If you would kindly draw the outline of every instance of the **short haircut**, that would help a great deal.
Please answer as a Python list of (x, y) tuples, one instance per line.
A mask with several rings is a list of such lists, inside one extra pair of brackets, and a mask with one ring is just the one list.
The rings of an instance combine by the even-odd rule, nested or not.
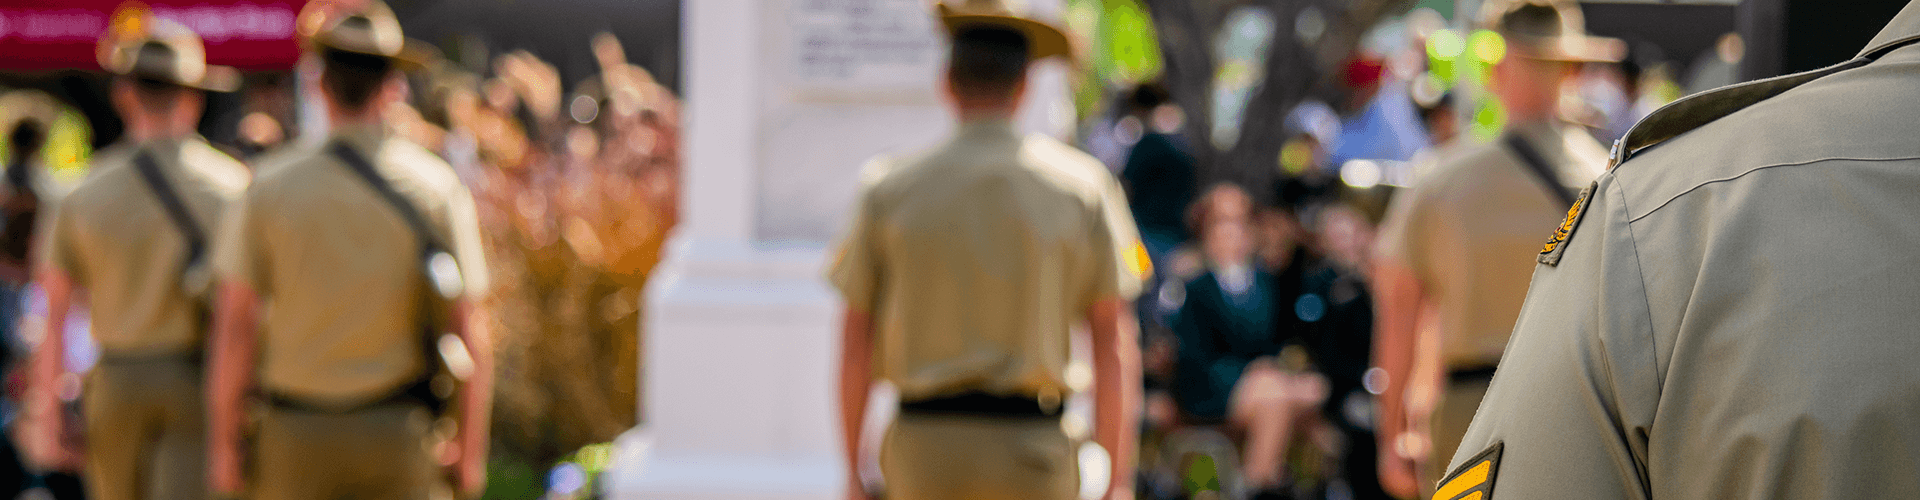
[(18, 163), (36, 153), (45, 143), (47, 134), (42, 125), (35, 119), (23, 119), (17, 123), (9, 135), (8, 150), (10, 163)]
[(949, 77), (957, 92), (982, 97), (1008, 97), (1024, 82), (1030, 57), (1028, 38), (1019, 30), (995, 26), (960, 27), (954, 34), (949, 65)]
[(171, 114), (178, 99), (185, 96), (191, 89), (171, 82), (157, 79), (131, 75), (120, 77), (132, 89), (136, 100), (144, 111), (149, 114), (159, 116), (165, 116)]
[(329, 48), (323, 52), (324, 68), (321, 80), (323, 85), (338, 104), (350, 110), (361, 110), (366, 108), (388, 78), (395, 70), (393, 63), (384, 57)]

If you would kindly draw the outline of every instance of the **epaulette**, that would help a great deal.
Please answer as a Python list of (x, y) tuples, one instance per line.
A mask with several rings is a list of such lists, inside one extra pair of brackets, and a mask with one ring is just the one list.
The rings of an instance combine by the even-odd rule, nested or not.
[(1816, 79), (1872, 62), (1869, 58), (1861, 57), (1821, 69), (1731, 85), (1687, 96), (1661, 107), (1632, 126), (1623, 137), (1615, 141), (1610, 150), (1608, 169), (1612, 169), (1637, 153)]
[(1637, 153), (1811, 81), (1839, 72), (1860, 67), (1897, 48), (1919, 41), (1920, 37), (1909, 37), (1875, 44), (1851, 60), (1816, 70), (1741, 83), (1690, 95), (1663, 106), (1638, 122), (1610, 148), (1608, 169), (1612, 169)]

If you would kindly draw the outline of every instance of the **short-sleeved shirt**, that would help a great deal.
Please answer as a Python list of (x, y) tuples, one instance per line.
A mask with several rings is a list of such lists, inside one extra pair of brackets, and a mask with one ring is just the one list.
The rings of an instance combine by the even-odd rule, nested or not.
[(183, 281), (188, 269), (189, 240), (133, 164), (137, 154), (147, 154), (187, 208), (202, 235), (211, 235), (227, 209), (245, 190), (251, 173), (241, 164), (196, 136), (137, 144), (123, 143), (102, 150), (92, 161), (90, 177), (57, 204), (44, 237), (42, 264), (69, 277), (89, 295), (92, 333), (106, 356), (137, 356), (197, 353), (205, 336), (204, 291), (193, 292)]
[[(425, 292), (420, 241), (401, 214), (323, 145), (278, 154), (261, 165), (254, 183), (226, 221), (213, 258), (220, 277), (252, 286), (266, 306), (260, 334), (259, 382), (265, 391), (325, 404), (355, 404), (390, 394), (417, 378), (424, 370), (422, 306)], [(371, 129), (348, 129), (329, 140), (344, 142), (370, 161), (377, 172), (414, 205), (434, 231), (435, 240), (448, 246), (464, 273), (469, 294), (481, 294), (489, 286), (473, 199), (449, 165), (419, 146)]]
[(1069, 332), (1098, 300), (1136, 297), (1148, 265), (1118, 182), (1096, 159), (1048, 137), (1018, 135), (1006, 121), (967, 122), (947, 143), (911, 158), (875, 161), (867, 166), (851, 226), (828, 273), (851, 308), (871, 312), (874, 323), (874, 367), (878, 376), (893, 383), (907, 400), (970, 392), (1035, 396), (1068, 394)]
[[(1498, 445), (1502, 451), (1490, 477), (1496, 498), (1692, 499), (1920, 498), (1920, 348), (1915, 301), (1920, 289), (1920, 143), (1912, 135), (1920, 120), (1920, 46), (1907, 45), (1866, 64), (1792, 87), (1794, 76), (1689, 97), (1680, 116), (1657, 114), (1637, 125), (1628, 139), (1697, 118), (1706, 107), (1731, 113), (1646, 149), (1602, 175), (1552, 266), (1540, 265), (1508, 351), (1453, 462), (1456, 468), (1488, 462), (1470, 459)], [(1909, 5), (1876, 40), (1875, 47), (1920, 35), (1920, 4)], [(1747, 102), (1791, 86), (1773, 98)]]
[[(1489, 143), (1456, 145), (1423, 173), (1412, 188), (1394, 198), (1376, 244), (1376, 257), (1403, 264), (1415, 273), (1426, 296), (1437, 307), (1442, 335), (1442, 354), (1447, 366), (1457, 369), (1490, 366), (1497, 363), (1524, 298), (1535, 255), (1543, 242), (1541, 235), (1556, 226), (1568, 209), (1563, 199), (1556, 197), (1503, 140)], [(1605, 168), (1606, 151), (1586, 132), (1565, 125), (1531, 124), (1511, 128), (1550, 163), (1564, 188), (1573, 193), (1586, 185)]]

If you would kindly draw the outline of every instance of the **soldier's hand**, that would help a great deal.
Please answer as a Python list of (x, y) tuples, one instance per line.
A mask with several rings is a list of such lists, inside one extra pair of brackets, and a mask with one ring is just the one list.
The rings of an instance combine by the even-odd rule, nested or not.
[(457, 443), (448, 443), (446, 453), (451, 455), (447, 460), (449, 475), (453, 481), (459, 498), (475, 498), (479, 497), (486, 485), (486, 464), (485, 457), (476, 457), (477, 453), (470, 453)]
[(1420, 493), (1420, 477), (1426, 453), (1426, 435), (1416, 431), (1403, 431), (1405, 432), (1386, 434), (1383, 438), (1392, 440), (1393, 445), (1388, 447), (1389, 452), (1379, 454), (1378, 473), (1383, 490), (1396, 498), (1410, 499), (1417, 498)]
[(209, 487), (216, 496), (232, 498), (236, 498), (241, 494), (243, 487), (242, 461), (239, 450), (231, 447), (220, 446), (208, 449)]
[(848, 500), (876, 500), (880, 497), (869, 493), (863, 488), (848, 488), (845, 497)]
[(17, 426), (22, 447), (28, 461), (36, 466), (51, 470), (77, 470), (78, 450), (72, 449), (64, 438), (69, 431), (60, 398), (60, 376), (49, 371), (36, 369), (31, 372), (27, 390), (23, 419)]

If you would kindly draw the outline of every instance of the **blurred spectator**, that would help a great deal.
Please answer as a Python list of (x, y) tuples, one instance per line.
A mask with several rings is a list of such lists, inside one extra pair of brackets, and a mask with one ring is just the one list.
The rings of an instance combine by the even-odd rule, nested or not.
[(1165, 257), (1177, 246), (1189, 238), (1182, 219), (1185, 212), (1193, 202), (1198, 188), (1195, 160), (1176, 130), (1160, 127), (1166, 120), (1157, 119), (1169, 105), (1167, 91), (1156, 85), (1142, 85), (1133, 92), (1132, 105), (1144, 127), (1144, 132), (1129, 154), (1120, 176), (1128, 191), (1130, 206), (1146, 247), (1157, 267), (1163, 267)]
[(1317, 210), (1317, 235), (1309, 242), (1318, 249), (1311, 254), (1302, 251), (1294, 266), (1300, 271), (1286, 273), (1299, 281), (1280, 285), (1295, 292), (1278, 298), (1283, 327), (1293, 327), (1309, 353), (1319, 374), (1327, 380), (1329, 396), (1321, 408), (1321, 415), (1343, 438), (1338, 460), (1338, 473), (1329, 479), (1328, 492), (1344, 491), (1349, 499), (1390, 499), (1380, 487), (1377, 477), (1372, 393), (1365, 388), (1365, 375), (1371, 366), (1373, 319), (1372, 303), (1365, 271), (1379, 211), (1366, 208), (1376, 202), (1373, 192), (1348, 188), (1335, 201)]
[[(22, 119), (9, 132), (3, 191), (0, 191), (0, 217), (5, 218), (0, 230), (0, 282), (4, 282), (8, 290), (13, 291), (27, 280), (28, 254), (41, 200), (38, 178), (46, 173), (38, 158), (42, 147), (46, 143), (48, 131), (46, 124), (34, 119)], [(9, 313), (4, 315), (10, 330), (17, 297), (8, 292), (2, 300), (8, 304), (5, 308)]]
[(279, 121), (265, 112), (255, 112), (247, 115), (241, 119), (238, 129), (238, 150), (243, 160), (256, 157), (281, 145), (287, 137)]
[(1437, 146), (1451, 143), (1458, 134), (1458, 123), (1457, 111), (1454, 104), (1454, 94), (1450, 92), (1438, 92), (1435, 96), (1423, 99), (1416, 93), (1416, 102), (1420, 107), (1419, 114), (1433, 146)]
[(1238, 187), (1220, 186), (1207, 192), (1196, 218), (1205, 270), (1185, 284), (1185, 298), (1174, 327), (1180, 343), (1173, 396), (1186, 417), (1198, 423), (1223, 423), (1244, 434), (1243, 459), (1247, 483), (1255, 490), (1271, 490), (1282, 486), (1282, 457), (1326, 394), (1325, 382), (1314, 376), (1300, 374), (1299, 361), (1282, 364), (1282, 346), (1275, 334), (1276, 283), (1255, 258), (1249, 196)]

